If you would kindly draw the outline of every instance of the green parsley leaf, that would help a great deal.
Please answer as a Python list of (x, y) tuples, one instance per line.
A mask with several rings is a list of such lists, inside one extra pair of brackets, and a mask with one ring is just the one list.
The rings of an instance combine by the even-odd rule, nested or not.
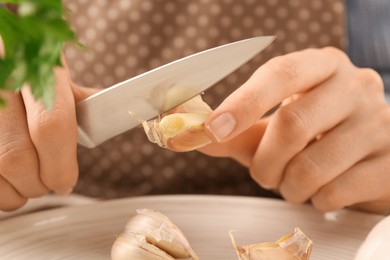
[[(0, 57), (0, 89), (8, 90), (19, 91), (24, 84), (28, 84), (30, 87), (34, 96), (37, 100), (41, 99), (47, 108), (51, 108), (55, 95), (54, 86), (55, 80), (53, 69), (61, 64), (60, 58), (63, 47), (66, 42), (76, 42), (76, 35), (64, 18), (64, 9), (62, 4), (62, 0), (0, 0), (0, 3), (12, 3), (18, 5), (18, 12), (15, 14), (4, 8), (0, 8), (0, 34), (4, 44), (5, 53), (4, 57)], [(4, 103), (4, 99), (0, 102)]]
[(1, 3), (8, 3), (15, 4), (20, 3), (21, 0), (3, 0), (1, 1), (0, 2)]

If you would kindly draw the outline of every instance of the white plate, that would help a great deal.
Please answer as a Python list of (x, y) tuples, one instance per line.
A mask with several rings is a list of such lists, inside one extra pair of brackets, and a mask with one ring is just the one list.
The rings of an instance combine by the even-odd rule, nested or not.
[(228, 230), (236, 230), (235, 237), (238, 244), (253, 243), (273, 241), (286, 234), (293, 232), (294, 227), (300, 227), (314, 242), (314, 246), (311, 259), (351, 259), (369, 231), (383, 217), (379, 216), (344, 210), (333, 213), (323, 214), (317, 211), (308, 205), (294, 206), (278, 200), (258, 198), (223, 196), (152, 196), (101, 202), (90, 205), (64, 208), (40, 212), (0, 221), (0, 259), (21, 259), (25, 260), (40, 259), (109, 259), (111, 247), (116, 237), (123, 229), (127, 221), (135, 212), (139, 208), (151, 208), (159, 210), (172, 219), (182, 230), (202, 260), (237, 259), (228, 235)]

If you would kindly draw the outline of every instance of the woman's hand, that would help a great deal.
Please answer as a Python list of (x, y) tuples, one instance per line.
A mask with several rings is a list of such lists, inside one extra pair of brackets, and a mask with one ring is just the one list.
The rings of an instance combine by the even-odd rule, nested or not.
[[(353, 205), (362, 209), (381, 212), (390, 210), (390, 109), (384, 98), (383, 83), (379, 75), (371, 69), (356, 68), (342, 51), (332, 48), (310, 49), (275, 58), (260, 67), (246, 83), (232, 94), (214, 111), (206, 122), (206, 126), (211, 137), (217, 142), (202, 149), (205, 153), (216, 156), (230, 156), (249, 166), (252, 177), (263, 187), (278, 190), (285, 199), (294, 203), (301, 203), (310, 200), (319, 210), (328, 211)], [(282, 102), (282, 106), (269, 117), (260, 119), (267, 111)]]
[(42, 103), (34, 100), (29, 88), (24, 87), (20, 93), (8, 92), (0, 92), (1, 96), (6, 99), (6, 107), (0, 109), (0, 120), (1, 124), (0, 131), (0, 210), (12, 210), (21, 206), (30, 198), (40, 197), (51, 191), (61, 194), (69, 194), (77, 181), (78, 171), (76, 154), (77, 142), (77, 128), (75, 108), (75, 101), (88, 95), (92, 92), (72, 84), (69, 78), (69, 71), (65, 68), (55, 69), (56, 83), (56, 96), (52, 109), (46, 109)]

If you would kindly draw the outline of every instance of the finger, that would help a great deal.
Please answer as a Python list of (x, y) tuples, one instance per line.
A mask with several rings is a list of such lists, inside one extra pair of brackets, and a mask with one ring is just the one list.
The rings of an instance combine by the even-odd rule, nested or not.
[(76, 155), (77, 143), (77, 127), (75, 111), (75, 103), (71, 88), (67, 71), (64, 69), (55, 69), (56, 82), (55, 87), (56, 95), (53, 106), (49, 111), (43, 105), (41, 101), (35, 101), (31, 93), (29, 88), (23, 88), (22, 93), (26, 108), (28, 126), (32, 142), (36, 148), (39, 159), (40, 176), (43, 182), (49, 189), (61, 194), (68, 193), (75, 184), (78, 176), (78, 171)]
[(24, 205), (27, 201), (27, 199), (19, 194), (11, 184), (1, 176), (0, 177), (0, 189), (1, 193), (0, 200), (0, 210), (5, 211), (9, 211), (14, 210)]
[(340, 60), (347, 60), (344, 54), (332, 48), (328, 48), (320, 50), (306, 50), (289, 54), (272, 59), (257, 70), (248, 81), (226, 99), (210, 116), (206, 122), (206, 127), (209, 135), (217, 141), (224, 141), (237, 135), (242, 132), (250, 126), (269, 110), (274, 107), (287, 97), (299, 92), (305, 91), (319, 84), (333, 75), (336, 71)]
[(42, 182), (39, 175), (39, 167), (37, 154), (29, 135), (23, 101), (19, 93), (2, 92), (1, 96), (6, 99), (6, 107), (0, 108), (0, 121), (3, 122), (0, 131), (0, 176), (6, 179), (8, 183), (14, 187), (20, 195), (26, 198), (32, 198), (41, 196), (49, 192)]
[(249, 167), (250, 163), (262, 137), (265, 131), (268, 122), (267, 118), (259, 121), (252, 126), (241, 134), (229, 141), (222, 143), (212, 143), (206, 146), (199, 149), (198, 150), (208, 155), (216, 157), (229, 157), (234, 159), (239, 162), (244, 166)]
[(382, 200), (374, 201), (359, 203), (353, 205), (347, 208), (349, 208), (355, 210), (363, 211), (368, 212), (385, 215), (388, 216), (390, 213), (390, 196)]
[(257, 182), (262, 186), (269, 188), (277, 188), (282, 180), (284, 174), (285, 168), (290, 160), (298, 153), (304, 149), (316, 136), (333, 128), (350, 115), (352, 114), (354, 106), (354, 102), (338, 102), (346, 96), (345, 92), (350, 86), (346, 86), (344, 90), (340, 91), (338, 82), (344, 80), (336, 75), (321, 85), (302, 95), (296, 100), (289, 103), (278, 110), (272, 115), (267, 129), (255, 155), (251, 167), (251, 172)]
[[(386, 129), (386, 111), (380, 115), (378, 107), (383, 107), (383, 92), (379, 91), (381, 85), (376, 74), (364, 69), (358, 69), (352, 67), (336, 74), (325, 82), (303, 94), (297, 99), (279, 109), (273, 116), (254, 159), (251, 169), (252, 173), (260, 184), (269, 188), (277, 188), (283, 178), (288, 163), (310, 143), (315, 138), (329, 131), (334, 131), (336, 126), (350, 119), (355, 118), (351, 126), (344, 129), (345, 133), (353, 130), (358, 135), (359, 128), (370, 129), (367, 133), (370, 137), (360, 136), (367, 140), (374, 138), (370, 132), (384, 133), (376, 129)], [(300, 159), (307, 163), (298, 167), (305, 168), (313, 167), (318, 158), (313, 158), (308, 154), (302, 154)], [(290, 181), (294, 176), (304, 174), (296, 172), (291, 174)], [(337, 149), (342, 141), (331, 144)], [(297, 195), (296, 200), (303, 200), (304, 195)], [(344, 155), (345, 163), (349, 162), (348, 155)], [(347, 96), (351, 102), (343, 102)], [(362, 147), (358, 147), (357, 151), (363, 152)], [(383, 140), (389, 139), (382, 134)], [(374, 113), (378, 119), (372, 119)], [(351, 140), (346, 136), (344, 141)], [(334, 164), (330, 164), (331, 167), (337, 168)], [(332, 145), (328, 151), (332, 153)], [(371, 144), (378, 145), (377, 141)], [(310, 166), (308, 161), (313, 161)], [(322, 143), (326, 143), (325, 138)]]
[(390, 195), (389, 189), (387, 184), (390, 182), (390, 166), (389, 164), (390, 156), (383, 156), (372, 159), (368, 159), (357, 164), (319, 190), (311, 199), (312, 202), (315, 207), (323, 211), (330, 211), (346, 207), (357, 203), (368, 202), (372, 202), (389, 201)]
[(321, 188), (367, 156), (382, 149), (383, 145), (390, 145), (390, 143), (384, 144), (385, 139), (380, 135), (373, 134), (378, 128), (382, 126), (381, 123), (366, 123), (353, 118), (343, 123), (322, 136), (318, 141), (312, 143), (301, 152), (296, 155), (288, 164), (285, 170), (285, 175), (280, 185), (280, 192), (286, 200), (296, 203), (301, 203), (307, 200), (317, 192)]

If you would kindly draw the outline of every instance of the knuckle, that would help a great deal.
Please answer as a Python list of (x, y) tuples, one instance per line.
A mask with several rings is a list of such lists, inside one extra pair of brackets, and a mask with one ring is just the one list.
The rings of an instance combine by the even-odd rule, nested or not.
[(0, 199), (0, 210), (5, 211), (11, 211), (21, 207), (22, 206), (27, 202), (27, 199), (19, 195), (13, 187), (8, 183), (1, 179), (0, 180), (0, 189), (2, 193)]
[(311, 199), (311, 201), (314, 207), (321, 211), (325, 212), (334, 210), (339, 209), (344, 207), (343, 200), (338, 189), (334, 185), (330, 184), (327, 185), (327, 186), (323, 188), (320, 192)]
[(21, 140), (16, 140), (18, 141), (9, 142), (5, 145), (2, 146), (0, 157), (0, 171), (1, 175), (8, 179), (13, 178), (13, 176), (18, 175), (17, 172), (22, 171), (28, 171), (33, 172), (38, 170), (38, 164), (34, 148), (25, 141)]
[[(47, 111), (45, 110), (39, 113), (35, 121), (29, 126), (31, 138), (34, 140), (51, 139), (55, 138), (57, 136), (69, 135), (71, 132), (72, 120), (71, 115), (64, 110), (60, 109), (54, 109), (51, 111)], [(76, 129), (75, 124), (73, 129)]]
[(371, 131), (375, 131), (377, 134), (374, 136), (372, 136), (373, 143), (372, 144), (378, 148), (376, 149), (383, 149), (388, 150), (388, 146), (390, 143), (390, 135), (388, 134), (390, 131), (390, 107), (385, 101), (378, 106), (374, 108), (373, 116), (372, 116), (366, 120), (367, 129), (371, 129)]
[(287, 55), (283, 56), (276, 57), (270, 60), (266, 65), (268, 70), (270, 70), (273, 75), (278, 78), (287, 85), (297, 81), (299, 78), (300, 72), (299, 74), (298, 65), (291, 56)]
[(276, 186), (274, 182), (268, 175), (264, 174), (255, 167), (253, 165), (251, 166), (250, 167), (250, 174), (252, 178), (253, 179), (262, 187), (268, 189), (273, 188)]
[(23, 142), (20, 141), (16, 142), (10, 142), (2, 146), (2, 151), (0, 151), (0, 175), (16, 188), (22, 196), (28, 198), (33, 198), (40, 197), (47, 194), (48, 190), (40, 184), (37, 186), (31, 183), (36, 176), (38, 176), (39, 164), (35, 149), (29, 141)]
[(262, 104), (266, 103), (262, 100), (262, 98), (257, 95), (257, 93), (254, 93), (254, 94), (246, 96), (239, 100), (246, 100), (248, 101), (244, 103), (246, 104), (237, 104), (237, 107), (243, 106), (245, 108), (243, 111), (245, 112), (241, 115), (238, 116), (245, 117), (252, 117), (253, 115), (253, 120), (257, 117), (257, 113), (252, 113), (254, 112), (248, 113), (248, 111), (263, 111), (264, 109), (262, 106)]
[(350, 63), (350, 60), (346, 53), (339, 49), (335, 47), (329, 46), (325, 47), (321, 49), (327, 54), (325, 55), (330, 55), (336, 59), (337, 60), (342, 62), (346, 62)]
[(76, 169), (69, 169), (69, 170), (53, 175), (51, 172), (50, 175), (45, 175), (41, 176), (42, 181), (45, 185), (47, 187), (51, 190), (56, 191), (61, 191), (69, 189), (73, 187), (77, 181), (78, 175), (78, 170)]
[(383, 93), (384, 91), (384, 85), (383, 81), (381, 77), (375, 70), (368, 68), (361, 68), (359, 69), (355, 79), (359, 84), (362, 87), (366, 89), (369, 87), (377, 92)]
[(279, 190), (279, 191), (283, 199), (287, 202), (293, 204), (300, 204), (301, 202), (302, 201), (297, 198), (297, 197), (287, 193), (286, 192), (283, 188), (283, 186), (282, 185), (280, 189)]
[(17, 209), (25, 205), (28, 200), (26, 198), (18, 197), (19, 198), (15, 198), (10, 201), (4, 203), (0, 203), (0, 210), (5, 211), (12, 211)]
[(286, 170), (286, 178), (288, 178), (290, 183), (294, 186), (298, 188), (305, 187), (315, 187), (319, 186), (320, 182), (320, 178), (322, 171), (318, 164), (309, 156), (304, 153), (301, 153), (288, 164)]
[(307, 140), (310, 136), (309, 118), (306, 116), (304, 111), (300, 109), (288, 107), (286, 106), (278, 109), (275, 114), (275, 123), (277, 127), (282, 134), (281, 137), (287, 139), (288, 142), (294, 140), (294, 142), (305, 140)]
[(286, 192), (282, 189), (280, 189), (280, 192), (283, 198), (288, 202), (292, 204), (300, 204), (305, 203), (306, 199), (307, 201), (306, 197), (301, 195), (301, 194), (297, 196), (296, 194), (286, 194)]
[(22, 195), (28, 198), (38, 198), (43, 196), (49, 193), (49, 191), (46, 187), (45, 189), (36, 189), (32, 192), (31, 192), (28, 194), (27, 195), (23, 194)]
[(386, 134), (385, 136), (386, 140), (389, 139), (388, 133), (390, 132), (390, 107), (388, 106), (387, 106), (379, 112), (378, 111), (378, 115), (380, 119), (379, 121), (380, 123), (381, 124), (379, 129), (383, 129)]

